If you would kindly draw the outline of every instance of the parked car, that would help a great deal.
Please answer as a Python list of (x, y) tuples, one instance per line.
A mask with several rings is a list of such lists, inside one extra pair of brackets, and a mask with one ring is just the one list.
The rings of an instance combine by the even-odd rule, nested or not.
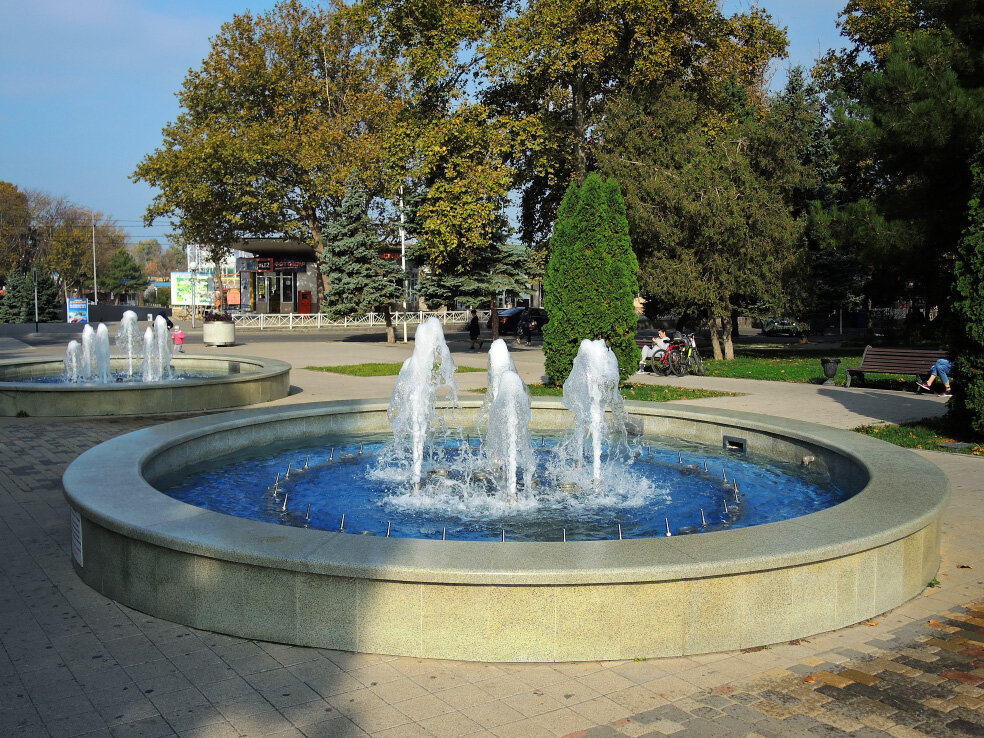
[(784, 335), (793, 336), (798, 335), (806, 330), (806, 323), (801, 323), (790, 317), (775, 317), (762, 320), (762, 335)]
[[(542, 335), (542, 325), (547, 323), (549, 319), (545, 310), (541, 308), (532, 308), (517, 307), (504, 309), (498, 312), (499, 334), (517, 335), (521, 318), (525, 312), (529, 311), (533, 326), (531, 333), (535, 335)], [(491, 319), (487, 322), (487, 327), (491, 329)]]

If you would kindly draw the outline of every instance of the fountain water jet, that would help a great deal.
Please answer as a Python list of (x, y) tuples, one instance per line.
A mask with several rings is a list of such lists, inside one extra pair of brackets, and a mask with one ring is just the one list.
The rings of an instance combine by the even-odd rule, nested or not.
[(399, 466), (400, 462), (409, 463), (409, 481), (418, 488), (423, 475), (423, 461), (430, 445), (430, 438), (438, 419), (434, 411), (435, 401), (440, 390), (447, 391), (450, 405), (457, 405), (457, 390), (454, 380), (455, 366), (444, 338), (440, 321), (433, 317), (418, 326), (415, 337), (413, 354), (402, 365), (393, 392), (388, 415), (393, 432), (393, 440), (381, 454), (381, 461)]
[(523, 381), (514, 370), (506, 370), (497, 377), (497, 390), (489, 408), (489, 416), (495, 420), (490, 422), (484, 448), (486, 457), (492, 467), (501, 469), (503, 477), (502, 491), (508, 503), (513, 505), (517, 500), (517, 486), (521, 474), (525, 494), (529, 495), (536, 463), (530, 431), (531, 415), (530, 401)]
[(125, 311), (122, 318), (120, 327), (116, 335), (115, 344), (127, 355), (127, 376), (132, 378), (134, 371), (134, 357), (138, 352), (138, 342), (140, 339), (137, 314), (133, 311)]
[[(573, 414), (572, 435), (564, 445), (563, 452), (578, 466), (583, 458), (587, 440), (591, 441), (592, 478), (597, 485), (602, 479), (602, 443), (607, 440), (611, 450), (626, 450), (626, 414), (623, 400), (619, 391), (619, 370), (616, 356), (607, 346), (603, 340), (592, 341), (585, 339), (581, 343), (570, 374), (563, 385), (563, 403)], [(606, 421), (606, 411), (611, 414)]]

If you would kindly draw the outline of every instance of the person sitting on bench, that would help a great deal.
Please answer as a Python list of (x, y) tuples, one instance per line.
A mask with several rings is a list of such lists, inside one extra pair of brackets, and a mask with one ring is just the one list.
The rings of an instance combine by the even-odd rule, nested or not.
[(942, 396), (947, 397), (951, 396), (951, 387), (949, 375), (953, 369), (953, 363), (944, 357), (935, 362), (932, 368), (927, 382), (917, 381), (917, 385), (922, 389), (929, 392), (934, 381), (938, 378), (944, 383), (944, 391)]
[(650, 359), (666, 351), (670, 343), (664, 328), (658, 328), (658, 335), (653, 337), (652, 344), (642, 347), (642, 354), (638, 371), (643, 372), (645, 366)]

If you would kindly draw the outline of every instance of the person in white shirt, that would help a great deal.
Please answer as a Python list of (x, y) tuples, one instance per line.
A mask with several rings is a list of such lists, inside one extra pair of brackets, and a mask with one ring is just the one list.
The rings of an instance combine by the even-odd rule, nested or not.
[(669, 346), (670, 342), (667, 336), (664, 328), (658, 328), (658, 335), (653, 337), (651, 345), (644, 346), (642, 349), (642, 356), (639, 365), (639, 372), (643, 372), (646, 364), (652, 357), (658, 356), (665, 352)]

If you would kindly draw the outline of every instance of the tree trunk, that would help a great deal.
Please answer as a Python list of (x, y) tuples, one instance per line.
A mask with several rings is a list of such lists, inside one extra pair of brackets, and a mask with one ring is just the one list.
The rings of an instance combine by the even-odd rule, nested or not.
[(395, 344), (396, 342), (395, 331), (392, 316), (391, 305), (388, 303), (382, 307), (384, 313), (386, 330), (387, 342), (389, 344)]
[(321, 270), (321, 265), (324, 254), (324, 243), (320, 226), (312, 211), (307, 211), (305, 216), (312, 234), (314, 242), (316, 258), (316, 267), (318, 271), (318, 278), (316, 279), (317, 295), (317, 300), (319, 307), (319, 311), (324, 302), (325, 295), (330, 289), (327, 279), (327, 275)]
[(497, 305), (496, 298), (491, 296), (490, 301), (491, 323), (491, 340), (494, 341), (499, 338), (499, 325)]
[(221, 261), (217, 256), (213, 263), (216, 295), (216, 305), (221, 313), (227, 313), (227, 302), (226, 295), (222, 281), (221, 268)]
[(733, 323), (731, 319), (731, 315), (724, 315), (722, 319), (723, 345), (723, 353), (725, 361), (734, 359), (733, 328)]
[(734, 337), (740, 336), (739, 322), (740, 312), (737, 308), (732, 308), (730, 312), (731, 336)]
[(712, 309), (708, 309), (708, 323), (711, 341), (713, 356), (714, 360), (719, 360), (723, 359), (723, 354), (719, 338), (717, 322), (717, 317)]

